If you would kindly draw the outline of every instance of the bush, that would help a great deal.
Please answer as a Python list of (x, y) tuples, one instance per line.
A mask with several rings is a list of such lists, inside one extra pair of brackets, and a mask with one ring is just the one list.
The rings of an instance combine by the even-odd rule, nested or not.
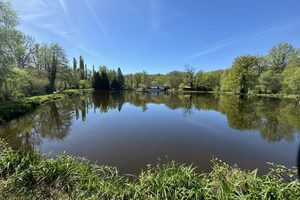
[(86, 89), (91, 88), (90, 82), (86, 80), (80, 80), (79, 83), (79, 88), (82, 89)]

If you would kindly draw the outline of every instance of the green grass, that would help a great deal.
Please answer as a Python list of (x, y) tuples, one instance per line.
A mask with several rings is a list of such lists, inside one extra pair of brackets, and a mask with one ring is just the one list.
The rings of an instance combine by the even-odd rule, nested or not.
[(87, 93), (92, 92), (95, 90), (93, 89), (67, 89), (69, 90), (65, 90), (61, 93), (65, 94), (72, 95), (81, 95)]
[(22, 99), (0, 102), (0, 124), (2, 123), (1, 122), (10, 120), (17, 117), (21, 116), (31, 111), (38, 106), (45, 103), (50, 101), (54, 101), (60, 99), (62, 99), (68, 96), (84, 94), (84, 93), (92, 91), (93, 90), (88, 89), (82, 90), (77, 90), (73, 89), (75, 90), (66, 90), (61, 93), (56, 94), (52, 94), (39, 96), (35, 96)]
[(94, 165), (84, 159), (72, 157), (62, 154), (53, 159), (39, 153), (16, 151), (3, 147), (0, 154), (0, 189), (1, 197), (5, 199), (294, 199), (300, 199), (300, 182), (296, 180), (295, 170), (290, 170), (282, 166), (277, 166), (264, 176), (258, 176), (256, 171), (244, 171), (235, 166), (230, 166), (216, 159), (213, 159), (213, 167), (211, 173), (196, 173), (194, 168), (189, 165), (180, 165), (172, 162), (155, 166), (148, 166), (147, 170), (141, 172), (138, 176), (120, 175), (117, 169), (111, 167)]

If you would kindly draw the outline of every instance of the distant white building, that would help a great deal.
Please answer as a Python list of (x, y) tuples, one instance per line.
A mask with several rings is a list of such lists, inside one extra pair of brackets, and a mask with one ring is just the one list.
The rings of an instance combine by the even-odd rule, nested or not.
[(166, 87), (164, 86), (151, 86), (149, 90), (149, 92), (153, 92), (166, 91)]

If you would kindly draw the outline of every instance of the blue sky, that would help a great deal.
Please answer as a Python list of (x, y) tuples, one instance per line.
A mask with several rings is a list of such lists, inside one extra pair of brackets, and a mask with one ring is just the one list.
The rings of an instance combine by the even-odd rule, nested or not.
[(20, 21), (19, 29), (28, 34), (34, 36), (37, 41), (49, 43), (53, 42), (61, 44), (65, 48), (69, 58), (83, 56), (89, 67), (103, 65), (116, 69), (120, 67), (125, 74), (144, 70), (150, 73), (164, 73), (174, 70), (183, 70), (185, 65), (189, 64), (198, 69), (208, 71), (230, 67), (234, 58), (240, 55), (250, 54), (259, 55), (266, 54), (271, 47), (279, 42), (286, 41), (296, 47), (300, 47), (300, 0), (295, 0), (12, 0), (13, 5), (19, 13)]

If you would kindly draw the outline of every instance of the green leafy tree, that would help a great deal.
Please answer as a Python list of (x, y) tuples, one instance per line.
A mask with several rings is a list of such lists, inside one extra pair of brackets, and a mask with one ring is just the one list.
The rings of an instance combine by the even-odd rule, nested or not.
[(151, 76), (150, 74), (151, 86), (161, 86), (170, 87), (167, 79), (167, 75), (161, 74), (152, 74)]
[(194, 78), (194, 86), (196, 90), (206, 91), (207, 89), (205, 81), (205, 73), (201, 70), (197, 72)]
[(19, 68), (23, 68), (31, 66), (34, 62), (35, 58), (36, 46), (35, 41), (33, 37), (28, 35), (24, 35), (23, 33), (16, 31), (14, 36), (16, 37), (10, 39), (14, 41), (12, 42), (10, 42), (11, 51), (16, 61), (17, 65)]
[(229, 70), (225, 70), (221, 78), (221, 91), (230, 92), (239, 92), (237, 77), (236, 76), (231, 69), (227, 69)]
[(283, 72), (282, 75), (282, 88), (284, 93), (291, 94), (300, 94), (300, 50), (296, 51), (291, 57), (287, 66)]
[(51, 44), (50, 46), (45, 44), (40, 49), (40, 55), (41, 53), (40, 57), (39, 55), (41, 68), (45, 70), (49, 83), (47, 87), (47, 91), (48, 93), (52, 93), (55, 89), (55, 83), (57, 76), (57, 74), (61, 73), (62, 68), (63, 68), (67, 67), (68, 63), (68, 61), (65, 52), (63, 48), (57, 44)]
[(107, 70), (107, 73), (109, 81), (110, 87), (112, 84), (112, 82), (115, 78), (116, 80), (117, 74), (118, 73), (114, 70)]
[(124, 76), (125, 82), (125, 87), (128, 89), (133, 89), (135, 85), (134, 84), (134, 77), (133, 79), (134, 75), (133, 74), (129, 74)]
[(223, 75), (223, 70), (216, 70), (218, 71), (214, 71), (205, 73), (204, 77), (205, 85), (206, 85), (206, 89), (209, 91), (213, 91), (213, 90), (217, 91), (220, 90), (221, 79), (222, 73)]
[(211, 91), (216, 90), (216, 91), (220, 89), (221, 79), (221, 75), (222, 77), (223, 70), (219, 70), (210, 72), (204, 72), (200, 70), (200, 71), (197, 72), (194, 79), (194, 83), (195, 89), (205, 91)]
[(15, 43), (15, 38), (18, 32), (17, 30), (16, 32), (16, 26), (18, 22), (17, 14), (12, 7), (10, 2), (8, 2), (0, 0), (0, 90), (6, 79), (7, 79), (11, 72), (11, 67), (14, 63), (15, 61), (12, 49), (12, 47), (17, 46), (13, 43)]
[(291, 44), (287, 43), (281, 43), (277, 45), (273, 47), (272, 47), (267, 56), (267, 58), (269, 62), (269, 64), (273, 71), (280, 73), (282, 72), (287, 65), (290, 58), (295, 52), (295, 50)]
[(89, 74), (88, 70), (89, 71), (87, 66), (85, 63), (84, 72), (84, 79), (88, 79)]
[(258, 57), (254, 56), (243, 56), (236, 58), (231, 69), (230, 69), (225, 73), (224, 74), (222, 78), (222, 88), (220, 88), (224, 91), (231, 91), (237, 93), (247, 93), (251, 90), (254, 90), (257, 80), (258, 75), (255, 70), (257, 68), (259, 60)]
[(79, 74), (72, 68), (67, 65), (63, 65), (60, 69), (57, 78), (57, 83), (59, 87), (58, 89), (61, 90), (70, 89), (68, 88), (75, 89), (82, 88), (82, 84), (84, 88), (89, 88), (89, 82), (85, 80), (84, 82), (85, 84), (80, 83), (80, 81)]
[(140, 74), (141, 82), (139, 86), (139, 87), (141, 86), (142, 88), (146, 88), (150, 86), (151, 84), (151, 82), (149, 74), (145, 71), (144, 71)]
[(170, 87), (172, 89), (178, 89), (180, 84), (184, 82), (184, 78), (185, 76), (184, 72), (176, 71), (171, 71), (173, 72), (169, 72), (166, 76), (168, 77), (167, 79), (167, 83)]
[(261, 93), (266, 93), (264, 94), (270, 93), (274, 94), (278, 93), (281, 89), (281, 75), (277, 73), (274, 73), (274, 71), (269, 69), (269, 70), (266, 71), (262, 73), (261, 74), (258, 79), (259, 84), (258, 86)]

